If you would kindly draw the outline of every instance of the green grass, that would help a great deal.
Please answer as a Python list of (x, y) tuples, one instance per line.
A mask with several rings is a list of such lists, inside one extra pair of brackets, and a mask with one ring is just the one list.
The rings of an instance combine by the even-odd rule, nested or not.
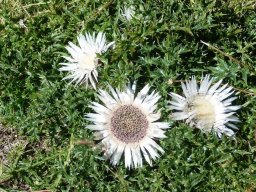
[[(255, 86), (256, 76), (256, 6), (253, 0), (233, 0), (223, 1), (219, 0), (189, 1), (174, 0), (166, 1), (134, 1), (126, 4), (133, 4), (140, 19), (127, 22), (119, 15), (123, 3), (118, 1), (80, 1), (76, 0), (66, 1), (62, 0), (34, 1), (7, 0), (0, 2), (0, 120), (6, 130), (1, 132), (1, 137), (6, 139), (11, 126), (16, 133), (16, 139), (9, 139), (16, 142), (19, 138), (23, 141), (20, 145), (12, 147), (9, 153), (5, 153), (7, 161), (0, 160), (0, 191), (48, 190), (57, 191), (244, 191), (248, 192), (256, 190), (256, 140), (253, 135), (256, 128), (256, 90)], [(87, 145), (75, 144), (80, 140), (93, 140), (92, 132), (84, 128), (89, 123), (82, 117), (91, 110), (87, 105), (92, 101), (98, 101), (95, 90), (81, 86), (72, 86), (61, 80), (67, 74), (58, 72), (59, 63), (65, 61), (61, 56), (67, 54), (65, 47), (69, 41), (77, 43), (76, 36), (87, 31), (105, 31), (109, 41), (116, 41), (116, 47), (101, 56), (103, 63), (99, 70), (99, 79), (98, 88), (105, 88), (107, 83), (120, 88), (130, 81), (137, 81), (140, 89), (147, 82), (162, 95), (158, 106), (162, 111), (162, 120), (170, 122), (172, 128), (167, 131), (167, 138), (160, 142), (166, 153), (151, 166), (145, 164), (140, 170), (126, 170), (123, 163), (114, 168), (103, 157), (102, 153)], [(200, 78), (202, 74), (209, 74), (228, 83), (239, 91), (236, 103), (243, 106), (238, 115), (241, 121), (234, 141), (225, 137), (221, 140), (212, 134), (206, 135), (179, 122), (172, 122), (166, 106), (171, 97), (167, 95), (171, 90), (181, 94), (180, 81), (194, 75)], [(26, 28), (22, 28), (18, 23), (23, 18)], [(0, 140), (0, 150), (7, 143)], [(203, 44), (201, 40), (210, 45)]]

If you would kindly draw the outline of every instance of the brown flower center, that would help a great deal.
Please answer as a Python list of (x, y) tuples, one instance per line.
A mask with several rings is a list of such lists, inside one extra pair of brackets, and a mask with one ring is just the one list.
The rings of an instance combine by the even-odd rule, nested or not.
[(113, 115), (110, 121), (111, 127), (110, 129), (115, 136), (117, 138), (122, 141), (126, 143), (131, 143), (138, 142), (143, 138), (144, 138), (147, 132), (148, 127), (149, 123), (146, 117), (139, 108), (135, 107), (131, 105), (124, 105), (120, 107), (113, 113)]

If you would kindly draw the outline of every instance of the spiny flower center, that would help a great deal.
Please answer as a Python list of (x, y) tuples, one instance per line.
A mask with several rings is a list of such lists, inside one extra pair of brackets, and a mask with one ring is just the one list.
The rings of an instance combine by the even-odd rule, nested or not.
[(214, 125), (215, 121), (215, 110), (213, 104), (209, 101), (210, 100), (204, 97), (206, 96), (198, 96), (197, 98), (196, 96), (193, 102), (193, 107), (196, 112), (196, 118), (198, 122), (202, 124), (205, 128), (210, 128)]
[(91, 70), (95, 69), (96, 65), (97, 67), (98, 61), (98, 60), (95, 54), (86, 54), (82, 53), (84, 54), (80, 54), (79, 59), (78, 66), (80, 69)]
[(146, 135), (148, 127), (148, 121), (146, 117), (141, 111), (140, 109), (131, 105), (124, 105), (120, 107), (114, 112), (112, 117), (110, 121), (111, 125), (111, 128), (110, 128), (112, 132), (117, 138), (126, 143), (131, 143), (140, 141)]

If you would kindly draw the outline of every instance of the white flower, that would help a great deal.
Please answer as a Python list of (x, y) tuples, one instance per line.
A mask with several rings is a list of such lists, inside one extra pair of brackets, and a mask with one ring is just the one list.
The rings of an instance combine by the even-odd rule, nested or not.
[(143, 157), (151, 166), (152, 164), (151, 159), (155, 160), (159, 155), (156, 151), (165, 152), (154, 140), (156, 138), (165, 138), (165, 129), (170, 128), (167, 122), (157, 122), (160, 118), (160, 111), (156, 112), (157, 104), (160, 97), (159, 94), (154, 91), (150, 94), (148, 94), (150, 86), (146, 85), (139, 93), (135, 95), (135, 90), (136, 86), (134, 84), (133, 88), (127, 86), (125, 91), (122, 92), (117, 89), (115, 91), (110, 85), (109, 87), (111, 94), (100, 89), (98, 97), (99, 97), (103, 104), (93, 102), (91, 107), (96, 113), (90, 113), (86, 115), (86, 119), (94, 123), (86, 127), (94, 131), (95, 140), (100, 140), (105, 150), (105, 154), (110, 160), (113, 165), (117, 165), (121, 158), (122, 154), (124, 154), (125, 162), (125, 167), (132, 168), (142, 167)]
[(96, 37), (94, 32), (93, 34), (86, 33), (85, 36), (80, 34), (77, 38), (79, 45), (78, 47), (70, 41), (69, 44), (66, 48), (71, 55), (71, 57), (63, 56), (69, 62), (65, 63), (61, 63), (62, 67), (58, 70), (63, 71), (68, 71), (69, 75), (64, 78), (63, 80), (67, 79), (71, 79), (70, 83), (75, 82), (78, 84), (86, 83), (87, 86), (89, 80), (95, 90), (96, 88), (95, 82), (97, 82), (98, 73), (97, 71), (98, 61), (97, 54), (105, 53), (110, 46), (114, 44), (114, 42), (107, 44), (105, 34), (100, 31)]
[(121, 14), (125, 19), (129, 21), (133, 18), (134, 18), (135, 13), (134, 8), (135, 7), (131, 6), (129, 7), (125, 7), (122, 9), (122, 13)]
[(27, 28), (27, 27), (24, 22), (26, 21), (22, 19), (21, 20), (20, 18), (19, 23), (20, 28)]
[(177, 111), (172, 114), (173, 120), (186, 120), (186, 124), (187, 123), (198, 128), (204, 132), (216, 132), (219, 137), (221, 137), (223, 133), (228, 136), (233, 136), (234, 134), (233, 130), (238, 128), (232, 123), (239, 122), (238, 118), (234, 116), (236, 110), (238, 110), (241, 106), (232, 106), (230, 102), (235, 101), (236, 97), (230, 97), (234, 92), (231, 87), (227, 87), (227, 84), (220, 86), (222, 80), (218, 81), (218, 82), (211, 86), (213, 79), (208, 74), (204, 78), (202, 77), (200, 88), (198, 88), (196, 80), (193, 75), (192, 80), (186, 82), (186, 84), (182, 83), (182, 87), (185, 98), (177, 94), (173, 93), (170, 94), (173, 99), (170, 104), (169, 108)]

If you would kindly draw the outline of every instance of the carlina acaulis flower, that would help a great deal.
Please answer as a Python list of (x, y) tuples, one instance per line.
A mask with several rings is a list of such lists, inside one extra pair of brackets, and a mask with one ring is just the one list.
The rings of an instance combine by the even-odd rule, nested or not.
[(228, 87), (227, 84), (221, 86), (222, 79), (213, 85), (212, 84), (214, 79), (209, 77), (211, 75), (207, 75), (203, 77), (200, 83), (200, 87), (198, 87), (195, 76), (193, 76), (191, 80), (186, 81), (186, 83), (181, 83), (184, 96), (181, 96), (175, 93), (169, 93), (172, 98), (169, 107), (171, 110), (175, 110), (171, 115), (174, 120), (183, 120), (191, 126), (199, 129), (205, 132), (215, 132), (220, 137), (224, 134), (228, 136), (233, 136), (235, 132), (231, 129), (237, 129), (236, 122), (239, 122), (239, 120), (235, 115), (236, 111), (242, 106), (236, 106), (232, 105), (232, 101), (233, 101), (238, 97), (231, 96), (234, 92), (231, 87)]
[(87, 87), (88, 86), (89, 81), (95, 90), (96, 88), (96, 84), (98, 76), (98, 72), (97, 69), (99, 60), (96, 54), (100, 54), (106, 52), (110, 46), (111, 46), (115, 43), (113, 42), (107, 44), (105, 34), (106, 33), (100, 32), (96, 36), (95, 32), (91, 34), (86, 32), (85, 36), (81, 34), (77, 37), (78, 42), (79, 46), (76, 45), (71, 42), (66, 47), (67, 51), (71, 54), (71, 57), (63, 56), (68, 62), (64, 63), (59, 63), (63, 66), (58, 70), (62, 71), (66, 71), (70, 73), (62, 80), (71, 79), (70, 83), (81, 84), (85, 83)]
[(134, 18), (135, 14), (135, 7), (134, 6), (130, 6), (128, 7), (123, 7), (121, 14), (127, 21), (130, 21)]
[(143, 166), (143, 157), (152, 166), (152, 159), (154, 160), (159, 157), (159, 152), (164, 154), (164, 150), (156, 143), (155, 139), (165, 138), (165, 129), (169, 129), (169, 124), (166, 122), (159, 122), (160, 116), (161, 116), (160, 111), (156, 111), (157, 107), (157, 103), (160, 98), (159, 94), (154, 91), (149, 94), (150, 85), (146, 85), (141, 91), (135, 94), (136, 85), (132, 86), (128, 85), (123, 92), (110, 86), (109, 87), (110, 93), (100, 89), (98, 96), (102, 103), (92, 102), (91, 108), (96, 112), (94, 113), (90, 113), (86, 115), (86, 119), (93, 123), (92, 125), (88, 125), (87, 128), (94, 131), (95, 140), (99, 140), (105, 151), (106, 158), (110, 158), (112, 165), (117, 165), (120, 161), (122, 155), (124, 155), (125, 167), (129, 168), (137, 168)]

